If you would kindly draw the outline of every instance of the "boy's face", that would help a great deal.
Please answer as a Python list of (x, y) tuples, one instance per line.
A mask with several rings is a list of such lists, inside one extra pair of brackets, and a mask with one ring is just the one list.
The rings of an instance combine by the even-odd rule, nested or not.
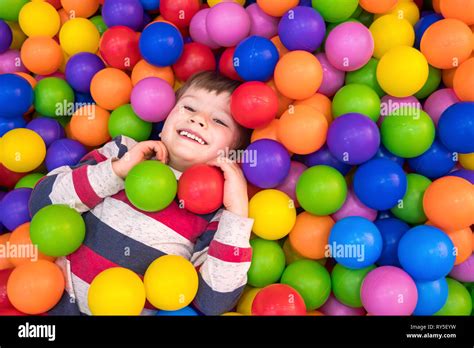
[(169, 153), (170, 165), (176, 169), (181, 171), (195, 164), (206, 163), (218, 157), (219, 151), (228, 148), (234, 149), (237, 145), (240, 135), (240, 128), (231, 116), (230, 107), (230, 93), (217, 94), (198, 88), (190, 87), (178, 101), (176, 105), (167, 118), (162, 131), (161, 138)]

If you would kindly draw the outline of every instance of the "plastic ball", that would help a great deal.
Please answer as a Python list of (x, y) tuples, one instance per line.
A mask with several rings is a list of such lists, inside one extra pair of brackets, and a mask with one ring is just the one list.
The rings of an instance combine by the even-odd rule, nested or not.
[(7, 282), (10, 275), (13, 270), (11, 269), (0, 270), (0, 310), (10, 309), (14, 308), (8, 298), (7, 291)]
[(104, 21), (102, 16), (98, 15), (98, 16), (91, 17), (89, 20), (94, 24), (99, 32), (100, 35), (104, 35), (103, 34), (108, 28)]
[(148, 77), (155, 77), (160, 78), (164, 80), (170, 84), (170, 86), (174, 86), (175, 82), (175, 78), (174, 73), (171, 67), (157, 67), (152, 65), (148, 63), (144, 60), (140, 60), (135, 66), (132, 71), (131, 78), (133, 86), (135, 86), (139, 82), (144, 79)]
[(97, 55), (87, 52), (83, 52), (72, 56), (68, 61), (66, 65), (65, 72), (67, 82), (77, 91), (83, 93), (89, 93), (92, 79), (96, 73), (105, 68), (105, 65), (101, 59)]
[(86, 155), (88, 151), (82, 144), (75, 140), (69, 139), (59, 139), (51, 144), (47, 151), (45, 162), (46, 167), (48, 171), (52, 171), (57, 168), (64, 166), (73, 166), (77, 165), (82, 158)]
[(185, 44), (183, 53), (177, 62), (173, 66), (173, 70), (180, 81), (186, 81), (195, 74), (204, 71), (215, 71), (216, 67), (216, 61), (213, 53), (210, 48), (200, 43), (193, 42)]
[(41, 36), (52, 37), (56, 35), (60, 27), (60, 20), (59, 15), (53, 6), (46, 2), (29, 2), (22, 7), (19, 14), (18, 21), (22, 31), (28, 36)]
[(13, 118), (20, 117), (27, 112), (33, 103), (33, 90), (30, 84), (23, 78), (14, 74), (0, 74), (0, 100), (1, 116), (7, 118)]
[(340, 23), (350, 18), (356, 10), (358, 6), (358, 0), (339, 0), (335, 1), (331, 0), (312, 0), (312, 7), (321, 14), (326, 22), (335, 23)]
[(453, 169), (456, 163), (456, 158), (453, 153), (448, 150), (442, 143), (437, 140), (435, 140), (430, 148), (420, 156), (408, 160), (409, 167), (414, 170), (414, 171), (431, 179), (435, 179), (445, 175)]
[(118, 267), (113, 267), (105, 270), (98, 274), (92, 281), (88, 291), (88, 305), (90, 310), (93, 315), (139, 315), (142, 311), (145, 305), (146, 298), (145, 291), (145, 287), (140, 277), (129, 269)]
[(144, 12), (143, 8), (139, 0), (105, 0), (102, 9), (102, 16), (105, 23), (109, 28), (115, 26), (126, 26), (134, 30), (138, 30), (142, 24), (143, 20)]
[(346, 85), (350, 85), (355, 84), (360, 85), (364, 85), (372, 89), (379, 97), (384, 95), (385, 93), (382, 89), (378, 83), (376, 75), (376, 71), (378, 66), (378, 60), (372, 57), (363, 67), (357, 70), (346, 73), (345, 81)]
[(436, 91), (441, 81), (441, 71), (431, 66), (429, 66), (429, 73), (428, 78), (426, 82), (422, 88), (415, 95), (415, 97), (421, 99), (427, 98), (429, 96), (435, 91)]
[[(6, 257), (2, 257), (1, 259), (0, 257), (0, 271), (2, 272), (5, 270), (10, 270), (16, 266)], [(2, 233), (4, 234), (0, 234), (0, 245), (3, 249), (4, 248), (6, 247), (8, 243), (12, 233)], [(5, 296), (5, 297), (9, 298), (6, 296)]]
[(96, 53), (99, 46), (100, 35), (97, 29), (91, 21), (83, 18), (73, 18), (65, 23), (61, 28), (59, 36), (61, 47), (69, 56), (82, 52)]
[(125, 135), (139, 142), (149, 139), (152, 131), (152, 124), (141, 119), (134, 112), (130, 104), (126, 104), (119, 107), (112, 112), (108, 121), (108, 130), (110, 137), (114, 138), (120, 135)]
[(176, 195), (177, 189), (177, 184), (175, 176), (169, 167), (158, 161), (145, 161), (135, 166), (129, 173), (125, 181), (125, 193), (132, 204), (143, 211), (152, 212), (158, 211), (164, 209), (172, 202)]
[(316, 93), (322, 82), (323, 72), (321, 65), (316, 57), (308, 52), (304, 51), (292, 51), (281, 58), (277, 64), (275, 70), (275, 84), (279, 91), (285, 96), (292, 99), (301, 100), (307, 99)]
[(414, 29), (407, 20), (401, 19), (394, 15), (384, 15), (373, 22), (369, 29), (373, 37), (374, 43), (374, 58), (380, 59), (393, 48), (400, 46), (413, 46), (415, 38)]
[(335, 297), (343, 304), (352, 307), (358, 308), (362, 306), (360, 291), (363, 281), (367, 274), (375, 268), (375, 266), (370, 266), (359, 269), (352, 269), (344, 267), (342, 264), (336, 264), (332, 271), (331, 276), (332, 289)]
[(255, 35), (270, 39), (276, 35), (278, 31), (278, 19), (265, 13), (256, 3), (248, 5), (246, 9), (251, 21), (250, 35)]
[(448, 296), (444, 306), (434, 315), (445, 316), (451, 315), (456, 316), (467, 316), (471, 315), (472, 310), (473, 306), (471, 297), (467, 289), (459, 282), (455, 280), (450, 278), (446, 278), (447, 283), (448, 287)]
[(95, 74), (91, 81), (90, 90), (92, 96), (97, 105), (107, 110), (114, 110), (120, 106), (129, 103), (132, 91), (132, 84), (129, 76), (124, 72), (118, 69), (112, 68), (105, 68)]
[(35, 97), (34, 104), (36, 111), (45, 116), (52, 117), (56, 117), (71, 116), (70, 110), (75, 100), (74, 92), (67, 82), (60, 78), (56, 77), (48, 77), (39, 81), (36, 86), (34, 92)]
[[(416, 284), (410, 276), (400, 268), (389, 266), (383, 266), (375, 269), (368, 273), (362, 284), (361, 291), (361, 298), (364, 308), (372, 315), (403, 315), (405, 316), (410, 315), (414, 312), (418, 300), (418, 296)], [(402, 297), (403, 301), (399, 301)]]
[(47, 37), (36, 37), (36, 36), (27, 39), (23, 44), (21, 51), (21, 59), (25, 67), (30, 71), (36, 74), (45, 75), (51, 74), (58, 70), (63, 61), (63, 54), (59, 45), (54, 39)]
[(254, 195), (251, 199), (249, 205), (249, 218), (254, 219), (254, 224), (252, 230), (258, 237), (268, 240), (277, 240), (282, 238), (288, 234), (294, 226), (296, 219), (296, 211), (290, 198), (283, 192), (275, 190), (263, 190)]
[(162, 310), (157, 313), (157, 316), (198, 316), (198, 314), (195, 310), (190, 307), (185, 307), (181, 309), (176, 311), (168, 311)]
[(238, 302), (236, 309), (238, 314), (251, 316), (252, 314), (251, 310), (253, 301), (255, 297), (261, 289), (262, 288), (258, 288), (246, 287), (243, 292)]
[(289, 315), (295, 316), (298, 315), (306, 315), (306, 306), (303, 298), (295, 289), (288, 285), (284, 284), (272, 284), (260, 290), (256, 296), (252, 304), (252, 315), (262, 316)]
[(147, 269), (144, 276), (144, 281), (147, 299), (152, 305), (161, 310), (179, 310), (189, 305), (196, 295), (198, 290), (198, 275), (193, 265), (182, 256), (170, 255), (166, 255), (155, 260)]
[(347, 196), (347, 185), (342, 175), (334, 168), (324, 165), (320, 165), (309, 168), (301, 175), (296, 188), (297, 199), (303, 209), (312, 214), (322, 216), (332, 214), (341, 208)]
[[(12, 189), (19, 180), (27, 174), (25, 173), (20, 173), (14, 172), (6, 168), (5, 167), (4, 165), (0, 163), (0, 186), (8, 189)], [(1, 143), (0, 141), (0, 145), (1, 147)]]
[(332, 214), (332, 218), (336, 221), (338, 221), (346, 217), (353, 216), (359, 216), (367, 219), (370, 221), (374, 221), (377, 216), (377, 211), (366, 206), (358, 199), (354, 192), (352, 188), (347, 192), (347, 197), (343, 205), (336, 213)]
[(18, 181), (15, 186), (15, 189), (20, 188), (28, 188), (33, 189), (40, 179), (44, 177), (45, 175), (41, 173), (32, 173), (25, 176)]
[(241, 5), (230, 2), (224, 2), (212, 7), (207, 16), (206, 23), (207, 32), (210, 39), (218, 45), (224, 47), (232, 47), (237, 45), (241, 41), (249, 35), (250, 31), (251, 23), (249, 15)]
[(6, 194), (0, 202), (0, 221), (8, 230), (13, 231), (19, 226), (29, 221), (30, 221), (29, 199), (30, 199), (32, 190), (27, 188), (20, 188), (11, 191)]
[(332, 104), (331, 100), (325, 95), (319, 92), (307, 99), (299, 101), (296, 101), (292, 104), (295, 106), (302, 105), (306, 105), (310, 106), (317, 111), (323, 114), (327, 120), (328, 124), (331, 124), (333, 120), (332, 109), (331, 111)]
[[(364, 163), (373, 157), (379, 149), (380, 143), (380, 135), (376, 123), (364, 115), (355, 113), (350, 113), (342, 116), (336, 119), (329, 128), (328, 137), (328, 147), (331, 153), (341, 162), (353, 165)], [(354, 131), (356, 128), (357, 132)]]
[(219, 45), (212, 41), (207, 30), (207, 17), (210, 11), (209, 7), (204, 9), (202, 9), (193, 16), (191, 20), (189, 28), (190, 36), (194, 41), (205, 45), (212, 49), (216, 49), (220, 47)]
[(458, 230), (468, 227), (474, 223), (474, 186), (468, 181), (464, 179), (452, 176), (447, 176), (436, 180), (427, 188), (423, 197), (423, 208), (426, 215), (431, 222), (442, 229), (451, 230)]
[(450, 151), (462, 153), (470, 153), (474, 152), (474, 143), (472, 140), (474, 137), (474, 122), (472, 118), (474, 110), (474, 102), (462, 102), (451, 105), (448, 109), (444, 111), (438, 123), (439, 136), (441, 141), (446, 147)]
[(86, 18), (90, 17), (95, 14), (98, 9), (100, 4), (100, 0), (60, 0), (60, 4), (63, 8), (68, 14), (74, 14), (75, 17), (81, 17)]
[[(454, 176), (462, 178), (468, 181), (472, 184), (474, 184), (474, 170), (469, 170), (462, 169), (454, 171), (448, 174), (451, 176)], [(1, 165), (0, 168), (1, 170)]]
[(57, 120), (49, 118), (44, 117), (42, 118), (37, 118), (29, 122), (26, 128), (27, 128), (37, 133), (43, 140), (47, 148), (55, 141), (61, 139), (65, 137), (65, 133), (63, 128)]
[(411, 107), (399, 109), (384, 119), (381, 126), (382, 143), (389, 151), (397, 156), (404, 158), (413, 158), (421, 155), (431, 147), (435, 138), (435, 128), (432, 120), (425, 112), (419, 109)]
[(325, 53), (322, 52), (315, 55), (319, 61), (322, 67), (323, 71), (323, 79), (320, 88), (318, 89), (318, 93), (326, 96), (331, 97), (344, 85), (345, 72), (335, 68), (329, 61)]
[(169, 21), (178, 27), (183, 28), (189, 26), (190, 22), (195, 14), (199, 11), (200, 7), (200, 0), (160, 0), (160, 6), (159, 4), (160, 13), (165, 20)]
[(287, 111), (280, 117), (277, 134), (278, 140), (290, 151), (297, 154), (306, 155), (318, 150), (325, 144), (328, 133), (328, 123), (324, 115), (308, 105), (298, 105)]
[(393, 9), (396, 5), (398, 1), (399, 0), (360, 0), (359, 4), (365, 11), (376, 14), (380, 13), (384, 13), (389, 11)]
[(376, 262), (378, 266), (392, 266), (401, 267), (398, 257), (398, 245), (400, 240), (404, 233), (410, 229), (410, 226), (401, 220), (394, 218), (386, 218), (382, 219), (379, 219), (374, 222), (381, 234), (383, 242), (383, 247), (382, 252), (379, 258)]
[(340, 161), (335, 157), (334, 157), (325, 144), (321, 149), (311, 154), (304, 156), (303, 160), (307, 167), (312, 167), (318, 165), (326, 165), (338, 170), (341, 174), (346, 175), (350, 170), (353, 167)]
[(248, 284), (255, 287), (263, 287), (278, 282), (285, 268), (285, 255), (280, 245), (276, 241), (272, 241), (256, 238), (249, 241), (252, 249), (252, 261), (247, 275), (248, 279)]
[(345, 305), (336, 299), (336, 297), (332, 294), (331, 294), (325, 304), (317, 310), (323, 315), (332, 316), (365, 316), (366, 312), (363, 307), (358, 308), (350, 307)]
[(69, 127), (72, 137), (84, 145), (93, 147), (102, 145), (111, 139), (108, 130), (108, 124), (110, 116), (109, 112), (96, 105), (89, 105), (78, 109), (73, 115), (69, 124)]
[(159, 78), (151, 77), (142, 80), (135, 85), (131, 94), (131, 104), (134, 112), (143, 120), (149, 122), (160, 122), (165, 119), (173, 108), (176, 101), (174, 92), (171, 86), (165, 81)]
[(445, 278), (441, 278), (441, 279), (433, 281), (421, 282), (416, 282), (417, 289), (418, 295), (418, 300), (417, 305), (413, 313), (415, 315), (432, 315), (439, 311), (444, 305), (448, 297), (448, 284)]
[(44, 141), (38, 134), (31, 130), (22, 128), (14, 129), (5, 134), (2, 139), (2, 145), (0, 149), (0, 157), (2, 160), (2, 164), (8, 169), (15, 172), (24, 173), (34, 170), (43, 162), (46, 154), (46, 147)]
[(287, 11), (294, 7), (298, 6), (299, 0), (282, 0), (277, 2), (277, 3), (271, 0), (257, 0), (258, 6), (266, 13), (270, 16), (279, 17), (283, 16)]
[[(1, 137), (8, 132), (13, 129), (20, 128), (24, 128), (26, 125), (26, 121), (22, 118), (21, 117), (17, 118), (8, 118), (0, 117), (0, 137)], [(1, 158), (0, 161), (1, 163)]]
[(381, 101), (376, 92), (368, 86), (359, 84), (348, 84), (339, 90), (334, 97), (332, 106), (333, 114), (335, 118), (348, 113), (357, 113), (362, 114), (370, 118), (376, 123), (380, 115), (381, 109), (380, 105)]
[(472, 244), (473, 236), (470, 227), (468, 227), (463, 229), (454, 231), (448, 231), (447, 233), (449, 237), (453, 243), (456, 250), (456, 257), (454, 265), (456, 266), (463, 263), (471, 257), (472, 253)]
[(472, 76), (472, 71), (474, 71), (474, 58), (470, 58), (463, 63), (457, 68), (454, 76), (453, 85), (454, 90), (456, 94), (462, 101), (469, 102), (474, 102), (474, 94), (471, 88), (474, 84), (474, 80)]
[(289, 241), (292, 249), (303, 257), (311, 259), (322, 259), (327, 256), (326, 253), (326, 247), (328, 243), (329, 236), (331, 229), (334, 225), (334, 220), (329, 216), (316, 216), (306, 212), (302, 212), (297, 216), (296, 221), (289, 235)]
[(473, 273), (474, 265), (474, 255), (471, 254), (471, 255), (468, 259), (463, 262), (459, 264), (454, 266), (449, 275), (450, 277), (463, 282), (473, 282), (474, 280), (474, 271)]
[(439, 5), (442, 15), (446, 18), (453, 18), (458, 19), (462, 21), (468, 25), (474, 25), (474, 17), (473, 13), (474, 9), (474, 2), (471, 0), (466, 1), (460, 0), (441, 0)]
[(183, 37), (177, 28), (170, 24), (162, 22), (157, 22), (149, 25), (144, 29), (140, 37), (139, 43), (139, 47), (142, 57), (149, 63), (155, 66), (163, 67), (170, 66), (175, 63), (183, 53), (184, 45)]
[(257, 36), (252, 36), (239, 43), (234, 52), (233, 64), (236, 71), (243, 80), (250, 81), (260, 81), (265, 82), (272, 78), (279, 57), (278, 52), (273, 42), (265, 38)]
[(420, 48), (420, 46), (421, 40), (426, 30), (434, 23), (438, 21), (443, 19), (443, 16), (437, 13), (434, 13), (423, 16), (414, 26), (416, 36), (415, 43), (414, 47), (418, 49)]
[(296, 193), (296, 185), (298, 180), (301, 175), (307, 168), (304, 164), (296, 161), (291, 161), (289, 173), (285, 179), (281, 184), (276, 187), (276, 189), (285, 193), (294, 201), (296, 207), (299, 207), (299, 203), (297, 202)]
[(132, 70), (141, 58), (139, 47), (139, 35), (130, 28), (123, 26), (117, 26), (110, 28), (102, 35), (99, 48), (101, 56), (107, 64), (111, 67), (123, 70)]

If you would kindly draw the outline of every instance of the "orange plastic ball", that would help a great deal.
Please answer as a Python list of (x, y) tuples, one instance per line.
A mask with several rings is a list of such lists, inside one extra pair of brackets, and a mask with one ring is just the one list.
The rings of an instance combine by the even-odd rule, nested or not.
[(70, 132), (75, 139), (86, 146), (95, 147), (103, 144), (110, 140), (110, 137), (108, 129), (108, 122), (111, 114), (106, 110), (96, 105), (86, 105), (76, 111), (71, 118), (70, 127)]
[(468, 181), (459, 177), (447, 176), (436, 180), (429, 186), (425, 192), (423, 199), (423, 208), (425, 213), (428, 218), (434, 225), (438, 226), (444, 230), (460, 230), (468, 227), (474, 223), (474, 186)]
[(429, 64), (437, 68), (444, 69), (449, 69), (459, 66), (470, 57), (472, 50), (472, 33), (469, 27), (461, 21), (456, 19), (445, 19), (437, 22), (428, 27), (423, 36), (421, 42), (421, 51), (428, 61)]
[(15, 74), (22, 77), (28, 81), (32, 88), (36, 88), (35, 87), (37, 83), (37, 80), (32, 76), (26, 73), (22, 72), (17, 72), (13, 73)]
[(316, 110), (322, 113), (325, 117), (328, 123), (331, 124), (333, 120), (332, 111), (332, 101), (325, 95), (320, 93), (316, 93), (316, 94), (309, 98), (304, 100), (294, 102), (294, 106), (301, 105), (307, 105), (312, 107)]
[(171, 67), (160, 67), (154, 66), (148, 63), (144, 60), (140, 60), (134, 67), (132, 71), (131, 78), (132, 83), (134, 87), (139, 81), (140, 81), (146, 78), (151, 77), (155, 77), (160, 78), (168, 82), (173, 87), (175, 82), (175, 77), (173, 71)]
[(74, 18), (78, 17), (87, 18), (91, 17), (92, 15), (96, 13), (98, 9), (100, 4), (99, 0), (61, 0), (61, 4), (63, 8), (69, 16), (69, 17)]
[(300, 0), (277, 0), (279, 1), (271, 0), (257, 0), (257, 3), (262, 10), (270, 16), (279, 17), (283, 16), (287, 11), (294, 7), (298, 6)]
[(391, 10), (397, 5), (398, 1), (399, 0), (360, 0), (359, 4), (362, 8), (368, 12), (372, 13), (377, 14), (385, 13)]
[(57, 71), (61, 65), (63, 60), (63, 54), (60, 45), (52, 38), (44, 36), (34, 36), (25, 40), (21, 49), (21, 59), (25, 67), (30, 71), (36, 74), (43, 75), (48, 75)]
[(444, 18), (451, 18), (458, 19), (462, 21), (468, 25), (474, 25), (474, 0), (440, 0), (439, 7), (440, 5), (440, 10)]
[(453, 81), (453, 87), (456, 94), (461, 101), (470, 102), (474, 102), (474, 58), (470, 58), (460, 65), (456, 70)]
[(24, 313), (34, 315), (46, 312), (55, 306), (61, 298), (65, 287), (65, 280), (62, 271), (58, 266), (51, 262), (43, 260), (36, 262), (29, 262), (21, 265), (14, 269), (9, 278), (7, 284), (7, 294), (10, 301), (15, 308)]
[(114, 68), (107, 68), (98, 72), (93, 78), (91, 82), (91, 94), (95, 102), (101, 107), (108, 110), (113, 110), (122, 105), (129, 103), (132, 89), (132, 83), (130, 78), (124, 71)]
[(318, 59), (310, 53), (305, 51), (292, 51), (282, 57), (275, 68), (275, 84), (277, 88), (282, 94), (288, 98), (296, 100), (304, 100), (314, 95), (321, 85), (323, 77), (323, 69)]
[(251, 142), (254, 142), (261, 139), (269, 139), (273, 140), (278, 141), (277, 133), (278, 129), (279, 119), (273, 119), (267, 126), (253, 130), (251, 137)]
[(62, 8), (59, 11), (58, 9), (58, 13), (60, 17), (60, 22), (62, 27), (67, 21), (69, 21), (71, 19), (68, 13)]
[(294, 101), (294, 100), (287, 97), (282, 94), (277, 88), (273, 79), (266, 83), (269, 86), (276, 92), (278, 99), (278, 109), (277, 118), (281, 117), (282, 114), (287, 111), (289, 107)]
[(436, 13), (441, 13), (440, 4), (441, 0), (432, 0), (432, 4), (433, 8)]
[(448, 88), (453, 88), (454, 84), (454, 78), (457, 68), (451, 68), (453, 69), (448, 69), (442, 70), (442, 80), (444, 85)]
[[(10, 261), (6, 254), (2, 254), (1, 256), (0, 254), (0, 271), (3, 270), (13, 268), (14, 266)], [(11, 233), (6, 233), (1, 235), (0, 236), (0, 247), (1, 245), (3, 249), (7, 247), (7, 242), (8, 242), (11, 235)]]
[(291, 108), (283, 114), (278, 125), (278, 131), (277, 136), (280, 142), (290, 151), (297, 154), (304, 155), (309, 154), (318, 150), (323, 146), (326, 141), (328, 129), (328, 123), (324, 115), (310, 106), (306, 105), (299, 105)]
[(315, 259), (321, 259), (325, 257), (326, 247), (328, 243), (330, 232), (335, 222), (330, 216), (316, 216), (307, 212), (303, 212), (297, 216), (295, 224), (289, 235), (290, 244), (294, 250), (306, 258)]
[(448, 231), (448, 235), (453, 243), (457, 253), (455, 261), (455, 265), (462, 263), (470, 257), (472, 253), (472, 247), (471, 243), (472, 235), (471, 228), (469, 227), (460, 230), (452, 231)]
[(280, 58), (290, 51), (283, 45), (279, 36), (276, 36), (271, 39), (272, 43), (273, 42), (277, 49), (279, 53), (279, 56)]

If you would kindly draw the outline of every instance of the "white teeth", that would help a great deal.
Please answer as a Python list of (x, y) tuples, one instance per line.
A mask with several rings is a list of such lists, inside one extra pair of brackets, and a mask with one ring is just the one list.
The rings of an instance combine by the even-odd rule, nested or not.
[(205, 143), (202, 139), (198, 137), (193, 134), (189, 133), (186, 131), (182, 131), (179, 133), (181, 136), (185, 136), (196, 141), (197, 142), (202, 145), (205, 145)]

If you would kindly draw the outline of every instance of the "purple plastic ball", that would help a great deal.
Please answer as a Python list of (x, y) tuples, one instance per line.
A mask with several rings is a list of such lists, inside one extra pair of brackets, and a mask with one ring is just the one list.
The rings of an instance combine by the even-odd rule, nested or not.
[(139, 0), (105, 0), (102, 9), (102, 16), (105, 23), (109, 28), (115, 26), (123, 25), (128, 27), (133, 30), (138, 31), (143, 23), (144, 9)]
[(289, 153), (281, 144), (276, 141), (268, 139), (262, 139), (254, 142), (248, 146), (246, 150), (247, 160), (242, 165), (242, 169), (247, 180), (252, 184), (260, 188), (274, 188), (282, 183), (289, 174), (291, 162)]
[(336, 299), (336, 298), (332, 293), (323, 306), (317, 310), (328, 316), (365, 316), (366, 312), (363, 307), (356, 308), (358, 307), (350, 307), (345, 305)]
[(51, 144), (47, 151), (45, 161), (46, 166), (48, 171), (51, 171), (57, 168), (64, 166), (74, 166), (87, 154), (87, 150), (82, 144), (75, 140), (69, 139), (59, 139)]
[(12, 73), (19, 72), (28, 72), (24, 66), (22, 62), (20, 56), (20, 52), (17, 50), (11, 49), (4, 52), (5, 53), (0, 53), (0, 74)]
[(12, 42), (13, 37), (11, 29), (5, 21), (1, 20), (0, 21), (0, 53), (3, 53), (8, 50)]
[(267, 14), (256, 4), (252, 4), (246, 8), (246, 10), (250, 17), (251, 23), (250, 35), (255, 35), (263, 37), (270, 39), (278, 34), (278, 18), (271, 16)]
[(217, 44), (223, 47), (231, 47), (235, 46), (249, 35), (251, 26), (251, 23), (249, 15), (241, 5), (231, 2), (222, 2), (212, 7), (207, 15), (206, 26), (210, 39)]
[(296, 161), (291, 161), (290, 170), (288, 175), (285, 179), (280, 185), (275, 188), (285, 193), (292, 199), (295, 204), (295, 207), (299, 207), (299, 204), (297, 200), (296, 193), (296, 185), (300, 176), (308, 168), (303, 164)]
[(65, 72), (66, 79), (73, 89), (82, 93), (90, 93), (90, 86), (92, 79), (96, 73), (105, 68), (105, 63), (96, 55), (91, 53), (83, 52), (74, 55), (67, 61)]
[(330, 152), (340, 161), (348, 164), (357, 165), (365, 162), (371, 159), (378, 151), (380, 144), (380, 133), (376, 123), (366, 116), (356, 113), (350, 113), (337, 118), (333, 122), (329, 127), (327, 144)]
[(329, 62), (325, 53), (319, 53), (315, 55), (319, 61), (322, 67), (323, 71), (323, 80), (318, 92), (327, 96), (330, 97), (334, 96), (338, 90), (344, 86), (345, 78), (345, 72), (337, 69)]
[(335, 221), (338, 221), (344, 218), (352, 216), (358, 216), (363, 217), (370, 221), (374, 221), (377, 216), (377, 211), (366, 206), (358, 199), (354, 192), (352, 188), (348, 192), (346, 199), (342, 207), (335, 213), (332, 216)]
[(176, 100), (174, 90), (167, 82), (160, 78), (150, 77), (139, 81), (132, 90), (131, 99), (131, 104), (134, 111), (142, 120), (149, 122), (161, 122), (166, 118), (175, 105)]
[(41, 117), (43, 118), (38, 118), (33, 120), (29, 122), (26, 128), (30, 129), (36, 132), (44, 141), (47, 148), (55, 141), (66, 137), (64, 129), (60, 123), (56, 120), (51, 118)]
[(459, 264), (454, 266), (449, 275), (450, 277), (460, 281), (463, 282), (474, 282), (474, 254), (472, 254), (468, 259), (463, 262)]
[[(0, 191), (0, 205), (3, 198), (7, 193), (8, 192)], [(0, 221), (0, 232), (1, 234), (4, 229), (4, 227), (2, 223), (1, 222), (1, 218)]]
[(318, 165), (326, 165), (334, 168), (339, 171), (342, 175), (346, 175), (352, 167), (351, 166), (340, 161), (332, 155), (327, 146), (328, 145), (324, 145), (321, 149), (308, 155), (304, 156), (304, 162), (307, 167), (310, 167)]
[(281, 41), (286, 48), (290, 50), (304, 50), (312, 53), (319, 48), (325, 38), (326, 30), (326, 26), (323, 18), (317, 11), (312, 8), (303, 6), (298, 6), (291, 9), (281, 18), (278, 28), (278, 31)]
[(436, 126), (440, 118), (443, 113), (451, 106), (456, 103), (460, 102), (459, 98), (458, 98), (453, 89), (449, 88), (445, 88), (436, 91), (427, 98), (424, 104), (424, 110), (432, 119)]
[(219, 45), (212, 41), (208, 33), (207, 28), (207, 17), (211, 9), (207, 8), (199, 11), (194, 15), (190, 23), (189, 31), (191, 37), (194, 41), (205, 45), (212, 49), (216, 49), (220, 47)]
[(455, 176), (460, 177), (467, 180), (468, 181), (472, 183), (470, 184), (474, 184), (474, 170), (461, 169), (450, 172), (448, 175), (451, 176)]
[(19, 226), (31, 220), (29, 208), (28, 204), (33, 189), (25, 188), (19, 188), (11, 191), (6, 194), (0, 203), (0, 221), (8, 230), (13, 231)]

